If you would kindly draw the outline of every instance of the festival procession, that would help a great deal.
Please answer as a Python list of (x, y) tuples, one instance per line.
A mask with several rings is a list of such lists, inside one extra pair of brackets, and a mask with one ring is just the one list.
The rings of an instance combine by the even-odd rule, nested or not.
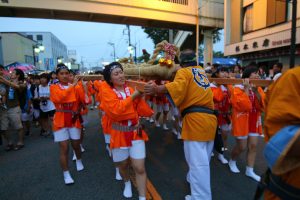
[[(88, 199), (119, 200), (126, 199), (149, 200), (219, 200), (235, 199), (296, 200), (300, 198), (300, 27), (297, 23), (300, 7), (297, 1), (207, 1), (171, 0), (165, 1), (143, 0), (134, 2), (112, 1), (91, 2), (82, 0), (75, 2), (60, 0), (53, 3), (44, 0), (40, 2), (32, 0), (25, 2), (2, 0), (0, 4), (1, 15), (0, 20), (0, 171), (0, 199), (6, 200), (49, 199)], [(195, 21), (184, 20), (194, 16)]]

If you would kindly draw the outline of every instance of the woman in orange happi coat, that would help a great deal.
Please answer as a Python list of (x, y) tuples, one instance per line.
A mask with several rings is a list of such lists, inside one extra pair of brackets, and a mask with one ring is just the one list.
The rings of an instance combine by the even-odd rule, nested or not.
[(113, 62), (105, 67), (104, 72), (104, 77), (107, 84), (102, 88), (102, 93), (101, 106), (103, 105), (104, 112), (112, 123), (110, 132), (111, 136), (110, 143), (110, 147), (112, 150), (112, 156), (116, 167), (119, 167), (121, 175), (125, 183), (123, 194), (126, 198), (132, 197), (131, 183), (129, 179), (129, 158), (136, 176), (136, 180), (139, 196), (139, 200), (146, 200), (146, 183), (145, 160), (146, 153), (145, 150), (145, 141), (148, 140), (147, 134), (143, 131), (139, 122), (139, 116), (150, 117), (153, 113), (153, 111), (141, 97), (142, 93), (126, 86), (124, 72), (121, 64), (117, 62)]
[[(87, 107), (92, 101), (90, 94), (88, 92), (89, 99), (88, 103), (80, 105), (80, 115), (82, 119), (82, 124), (81, 122), (82, 127), (81, 129), (80, 144), (81, 152), (83, 153), (85, 150), (83, 146), (83, 142), (85, 130), (86, 125), (87, 127), (88, 121), (88, 109)], [(75, 78), (76, 73), (72, 70), (70, 70), (69, 83), (73, 83)], [(80, 90), (79, 89), (78, 94), (82, 100), (83, 99), (84, 99), (85, 94), (84, 90)], [(84, 88), (84, 84), (85, 85), (88, 83), (81, 81), (78, 82), (78, 87), (80, 87)], [(75, 152), (73, 152), (73, 156), (72, 160), (74, 161), (76, 160), (76, 156)]]
[(236, 161), (240, 154), (247, 149), (247, 165), (245, 175), (257, 181), (260, 181), (260, 177), (254, 172), (253, 168), (255, 163), (256, 153), (258, 138), (262, 133), (261, 113), (263, 110), (264, 105), (263, 104), (265, 94), (260, 87), (256, 88), (256, 87), (250, 85), (248, 78), (254, 78), (259, 79), (258, 73), (258, 69), (254, 66), (248, 66), (243, 73), (242, 78), (246, 79), (243, 85), (235, 85), (231, 94), (232, 108), (232, 122), (233, 128), (232, 133), (236, 140), (236, 144), (233, 149), (231, 153), (231, 158), (229, 162), (229, 166), (230, 170), (234, 173), (238, 173), (240, 172), (236, 164)]
[[(80, 140), (81, 120), (80, 116), (80, 112), (81, 104), (85, 104), (88, 103), (87, 88), (85, 84), (81, 85), (78, 85), (78, 78), (75, 78), (72, 84), (69, 83), (70, 72), (68, 68), (63, 64), (59, 64), (57, 67), (56, 72), (59, 82), (50, 86), (50, 99), (54, 104), (56, 108), (56, 112), (53, 119), (53, 128), (54, 140), (59, 143), (60, 151), (60, 162), (63, 172), (65, 184), (70, 184), (75, 183), (71, 176), (68, 169), (68, 156), (69, 140), (71, 140), (71, 143), (77, 157), (76, 164), (77, 171), (80, 171), (84, 169), (81, 159)], [(83, 92), (86, 95), (78, 95)]]
[[(101, 121), (102, 131), (103, 133), (106, 146), (106, 149), (108, 153), (109, 157), (112, 157), (112, 153), (110, 147), (110, 140), (111, 136), (110, 135), (112, 123), (109, 117), (105, 114), (103, 106), (103, 104), (101, 104), (102, 94), (102, 88), (105, 87), (111, 87), (104, 81), (100, 81), (96, 88), (97, 94), (96, 98), (99, 103), (99, 107), (98, 105), (99, 111), (99, 116)], [(122, 178), (120, 174), (119, 169), (120, 168), (116, 167), (116, 171), (115, 178), (117, 180), (122, 180)]]

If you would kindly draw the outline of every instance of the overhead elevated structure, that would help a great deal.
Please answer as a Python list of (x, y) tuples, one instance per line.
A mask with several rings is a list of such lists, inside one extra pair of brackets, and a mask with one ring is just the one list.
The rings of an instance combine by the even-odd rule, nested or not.
[(195, 29), (198, 4), (198, 0), (116, 0), (36, 0), (8, 0), (4, 1), (0, 0), (0, 16), (15, 17), (43, 18), (52, 19), (59, 19), (74, 20), (87, 21), (135, 25), (168, 28), (179, 28), (185, 30), (191, 30)]
[[(199, 19), (200, 33), (199, 37), (201, 42), (203, 39), (204, 47), (204, 64), (208, 63), (208, 62), (212, 63), (213, 55), (213, 39), (212, 34), (213, 30), (220, 29), (224, 29), (224, 0), (198, 0), (199, 10)], [(175, 45), (182, 49), (189, 48), (195, 48), (195, 43), (190, 42), (196, 40), (196, 32), (190, 32), (182, 30), (177, 33), (174, 40)]]

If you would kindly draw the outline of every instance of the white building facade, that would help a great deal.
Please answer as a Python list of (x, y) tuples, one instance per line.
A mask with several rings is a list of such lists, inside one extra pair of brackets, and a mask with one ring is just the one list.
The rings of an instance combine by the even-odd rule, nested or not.
[[(283, 63), (285, 69), (289, 69), (289, 63), (291, 39), (291, 18), (292, 4), (290, 1), (274, 0), (225, 0), (225, 14), (224, 19), (225, 25), (224, 38), (225, 42), (224, 55), (238, 57), (242, 62), (244, 66), (251, 62), (256, 62), (259, 66), (263, 67), (267, 70), (272, 68), (273, 64), (279, 62)], [(295, 64), (300, 66), (300, 6), (298, 2), (296, 42), (296, 57)]]
[(35, 40), (39, 45), (43, 45), (45, 48), (44, 52), (41, 52), (36, 55), (38, 60), (37, 65), (41, 70), (46, 70), (53, 71), (58, 63), (58, 60), (62, 60), (63, 62), (68, 59), (67, 52), (67, 46), (53, 34), (50, 32), (22, 32), (22, 34), (24, 34), (29, 38)]

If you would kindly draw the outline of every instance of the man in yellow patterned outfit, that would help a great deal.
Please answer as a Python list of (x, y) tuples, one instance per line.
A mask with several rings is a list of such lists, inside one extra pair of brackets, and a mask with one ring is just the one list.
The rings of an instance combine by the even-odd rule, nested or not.
[(214, 112), (213, 94), (207, 77), (204, 70), (196, 65), (196, 56), (193, 50), (186, 50), (181, 53), (180, 59), (182, 68), (177, 71), (174, 81), (158, 87), (154, 82), (149, 82), (145, 87), (145, 93), (148, 95), (153, 95), (163, 93), (169, 94), (173, 102), (179, 109), (183, 118), (182, 137), (184, 141), (184, 151), (186, 160), (189, 167), (189, 171), (187, 176), (187, 180), (190, 184), (191, 188), (191, 195), (186, 195), (185, 200), (208, 200), (212, 199), (210, 181), (210, 168), (209, 164), (214, 143), (214, 139), (217, 126), (217, 119)]

